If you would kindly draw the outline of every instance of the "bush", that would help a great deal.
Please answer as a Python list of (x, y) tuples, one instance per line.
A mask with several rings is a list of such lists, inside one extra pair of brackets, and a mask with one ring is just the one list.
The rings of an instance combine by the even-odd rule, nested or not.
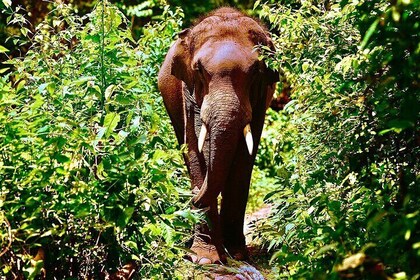
[(261, 232), (256, 234), (274, 253), (271, 260), (281, 271), (279, 278), (308, 279), (334, 279), (340, 277), (356, 277), (377, 279), (392, 275), (397, 278), (419, 279), (420, 244), (419, 239), (419, 150), (418, 146), (419, 106), (420, 95), (418, 89), (419, 69), (416, 63), (420, 57), (417, 38), (419, 31), (419, 1), (339, 1), (316, 4), (303, 0), (300, 5), (262, 6), (262, 15), (270, 21), (279, 35), (274, 39), (278, 51), (274, 54), (267, 54), (270, 64), (283, 70), (285, 78), (291, 86), (292, 100), (280, 114), (269, 113), (267, 134), (273, 136), (262, 142), (262, 153), (257, 163), (278, 178), (278, 189), (265, 197), (276, 206), (270, 219), (260, 227)]
[(2, 251), (0, 261), (2, 272), (5, 278), (22, 277), (33, 279), (39, 274), (62, 279), (101, 278), (118, 267), (134, 260), (140, 268), (139, 275), (143, 278), (173, 278), (179, 253), (176, 247), (184, 238), (184, 232), (189, 231), (195, 218), (186, 208), (189, 198), (183, 190), (188, 186), (180, 153), (175, 145), (176, 141), (156, 86), (157, 72), (174, 34), (179, 30), (182, 14), (178, 9), (175, 13), (166, 7), (163, 15), (164, 21), (147, 27), (138, 43), (132, 39), (127, 21), (119, 10), (104, 0), (96, 5), (93, 12), (83, 17), (75, 15), (69, 6), (61, 4), (56, 7), (48, 19), (37, 26), (34, 34), (26, 33), (31, 46), (25, 57), (11, 59), (6, 62), (12, 68), (0, 79), (0, 172), (1, 190), (0, 211)]

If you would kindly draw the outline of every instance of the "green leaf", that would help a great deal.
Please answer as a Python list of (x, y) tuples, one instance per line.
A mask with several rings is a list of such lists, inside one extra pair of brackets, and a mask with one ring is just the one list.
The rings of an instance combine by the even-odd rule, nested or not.
[(341, 202), (336, 200), (332, 200), (334, 201), (329, 201), (328, 204), (328, 208), (333, 211), (337, 212), (340, 211), (341, 207)]
[(296, 226), (292, 223), (290, 223), (286, 225), (285, 230), (286, 233), (295, 227)]
[(39, 260), (37, 261), (33, 261), (33, 265), (25, 267), (23, 270), (24, 271), (28, 274), (27, 277), (28, 280), (32, 280), (36, 278), (40, 273), (44, 265), (44, 261), (43, 260)]
[(382, 136), (390, 132), (395, 132), (399, 134), (400, 133), (404, 130), (409, 128), (414, 127), (414, 123), (410, 122), (412, 121), (405, 120), (401, 120), (395, 119), (396, 120), (391, 120), (388, 124), (389, 128), (381, 131), (378, 134)]
[(26, 37), (27, 37), (28, 33), (32, 33), (28, 28), (22, 27), (20, 30), (23, 36), (24, 35)]
[(97, 168), (96, 175), (99, 179), (104, 180), (108, 175), (104, 170), (104, 165), (102, 160), (98, 165)]
[(52, 82), (50, 82), (47, 87), (47, 90), (49, 94), (53, 94), (56, 88), (56, 84)]
[(305, 61), (302, 65), (302, 71), (305, 72), (307, 71), (310, 65), (309, 63)]
[(128, 224), (135, 210), (135, 208), (133, 207), (125, 207), (123, 212), (122, 213), (119, 217), (118, 222), (118, 226), (123, 228), (124, 227)]
[(120, 116), (119, 114), (114, 112), (110, 112), (105, 116), (104, 123), (104, 128), (106, 128), (105, 137), (107, 137), (107, 138), (111, 135), (118, 124), (120, 120)]
[(8, 49), (1, 45), (0, 46), (0, 53), (5, 53), (9, 51)]
[(15, 83), (16, 91), (19, 92), (23, 89), (24, 89), (24, 87), (26, 84), (26, 80), (22, 79), (18, 81), (17, 81), (16, 85)]
[(0, 74), (2, 74), (9, 70), (11, 68), (4, 68), (0, 69)]
[(39, 94), (38, 94), (34, 96), (35, 101), (31, 104), (31, 108), (32, 110), (36, 110), (40, 108), (44, 103), (44, 98)]
[(133, 241), (128, 240), (124, 242), (125, 246), (126, 246), (131, 249), (135, 251), (136, 252), (138, 252), (138, 248), (137, 243)]
[(126, 139), (126, 138), (129, 134), (130, 133), (123, 130), (120, 130), (116, 136), (115, 137), (116, 143), (119, 144)]
[(199, 216), (194, 214), (191, 210), (179, 210), (173, 213), (175, 214), (173, 215), (180, 216), (191, 221), (195, 223), (197, 223), (199, 219)]
[(91, 76), (83, 76), (73, 82), (76, 85), (74, 86), (79, 86), (88, 82), (89, 81), (93, 81), (95, 78)]
[(12, 3), (12, 1), (10, 0), (2, 0), (3, 3), (6, 7), (7, 8), (11, 7)]
[(57, 162), (61, 163), (65, 163), (70, 161), (70, 158), (64, 155), (60, 154), (56, 154), (54, 157), (57, 161)]
[(109, 100), (116, 88), (116, 85), (112, 84), (113, 85), (108, 86), (105, 91), (105, 99), (108, 100)]
[(41, 84), (38, 88), (38, 90), (41, 94), (46, 88), (48, 92), (48, 93), (52, 94), (53, 93), (55, 88), (55, 84), (51, 82), (47, 83), (45, 83)]
[(328, 251), (332, 251), (336, 250), (337, 246), (337, 243), (331, 243), (333, 244), (329, 244), (324, 246), (319, 249), (315, 255), (315, 256), (319, 256), (327, 252)]
[(379, 18), (373, 22), (365, 34), (362, 42), (360, 47), (361, 47), (362, 51), (365, 48), (368, 43), (371, 36), (375, 33), (376, 29), (377, 26), (380, 20)]
[(54, 19), (53, 21), (53, 25), (54, 27), (58, 27), (62, 22), (62, 20)]
[(105, 134), (105, 133), (107, 130), (107, 128), (105, 127), (100, 127), (97, 134), (96, 135), (95, 140), (97, 144), (97, 141), (101, 140)]
[(394, 5), (392, 8), (392, 17), (395, 22), (399, 22), (401, 17), (401, 15), (397, 8)]
[(280, 250), (276, 252), (275, 252), (270, 259), (269, 262), (270, 265), (273, 264), (274, 261), (278, 259), (283, 258), (287, 255), (286, 254)]

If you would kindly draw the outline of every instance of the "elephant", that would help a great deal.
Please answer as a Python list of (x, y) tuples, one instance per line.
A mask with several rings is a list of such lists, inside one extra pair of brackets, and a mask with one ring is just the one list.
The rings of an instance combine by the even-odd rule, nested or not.
[(245, 210), (248, 198), (251, 175), (263, 127), (266, 112), (274, 93), (276, 84), (279, 80), (279, 73), (267, 67), (261, 59), (257, 46), (261, 46), (274, 51), (274, 46), (267, 30), (262, 24), (233, 8), (224, 7), (217, 9), (198, 21), (194, 26), (180, 32), (177, 39), (170, 48), (165, 58), (158, 75), (158, 86), (175, 132), (179, 145), (187, 145), (184, 158), (190, 177), (193, 196), (191, 205), (195, 209), (202, 209), (205, 214), (205, 222), (196, 226), (189, 257), (191, 261), (201, 264), (226, 262), (228, 255), (240, 261), (246, 259), (248, 255), (243, 229)]

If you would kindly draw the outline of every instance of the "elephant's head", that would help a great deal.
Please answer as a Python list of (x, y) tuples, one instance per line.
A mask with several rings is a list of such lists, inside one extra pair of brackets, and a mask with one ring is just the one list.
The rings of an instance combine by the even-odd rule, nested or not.
[[(227, 8), (225, 14), (220, 14), (216, 17), (207, 17), (191, 29), (186, 29), (179, 34), (179, 38), (175, 44), (171, 70), (173, 76), (185, 83), (187, 90), (183, 93), (192, 96), (199, 116), (199, 121), (195, 121), (195, 134), (199, 153), (205, 158), (207, 173), (204, 183), (195, 199), (197, 205), (208, 206), (223, 189), (232, 166), (238, 160), (242, 158), (238, 153), (245, 153), (252, 163), (254, 159), (262, 128), (265, 111), (271, 99), (275, 84), (278, 80), (278, 73), (267, 68), (264, 62), (259, 59), (259, 54), (255, 45), (265, 46), (273, 50), (273, 45), (265, 30), (253, 20)], [(221, 23), (223, 16), (229, 19), (226, 24)], [(238, 24), (231, 26), (232, 19), (238, 20)], [(214, 191), (206, 192), (210, 188)]]

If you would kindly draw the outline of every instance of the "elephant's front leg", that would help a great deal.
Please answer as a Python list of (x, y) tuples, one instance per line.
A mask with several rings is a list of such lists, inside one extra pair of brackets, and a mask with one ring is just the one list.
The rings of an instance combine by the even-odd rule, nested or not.
[[(216, 196), (210, 203), (206, 203), (198, 206), (193, 206), (194, 209), (199, 209), (203, 210), (205, 217), (205, 221), (196, 226), (194, 236), (193, 242), (191, 249), (194, 253), (189, 256), (192, 261), (196, 263), (203, 264), (225, 262), (226, 258), (223, 246), (219, 215), (218, 211), (217, 198)], [(201, 152), (198, 149), (198, 136), (200, 132), (201, 121), (197, 112), (194, 108), (194, 105), (187, 102), (185, 112), (186, 112), (185, 125), (185, 134), (187, 146), (187, 153), (186, 162), (190, 175), (192, 191), (195, 196), (200, 192), (201, 188), (207, 188), (207, 182), (206, 177), (208, 161), (207, 163), (204, 155), (209, 153), (207, 144)]]
[(195, 253), (190, 256), (192, 261), (199, 264), (203, 264), (222, 263), (226, 262), (226, 256), (223, 248), (219, 214), (217, 207), (217, 201), (216, 201), (204, 210), (205, 218), (205, 222), (198, 224), (195, 229), (193, 244), (192, 243), (191, 250)]
[(222, 193), (222, 201), (220, 213), (221, 225), (224, 243), (225, 247), (231, 256), (238, 260), (243, 260), (248, 257), (248, 253), (243, 230), (245, 213), (248, 197), (252, 171), (257, 149), (262, 131), (264, 120), (264, 112), (263, 105), (260, 105), (260, 109), (254, 113), (253, 120), (251, 124), (251, 128), (253, 132), (253, 140), (255, 144), (255, 148), (251, 156), (249, 155), (246, 144), (244, 140), (239, 141), (238, 146), (229, 175), (226, 185)]
[(248, 256), (243, 229), (244, 225), (244, 219), (249, 190), (249, 186), (252, 172), (253, 160), (248, 154), (246, 145), (241, 143), (238, 147), (238, 151), (235, 158), (226, 186), (222, 194), (222, 201), (220, 213), (222, 233), (223, 235), (224, 245), (226, 249), (232, 257), (238, 260), (245, 260)]

